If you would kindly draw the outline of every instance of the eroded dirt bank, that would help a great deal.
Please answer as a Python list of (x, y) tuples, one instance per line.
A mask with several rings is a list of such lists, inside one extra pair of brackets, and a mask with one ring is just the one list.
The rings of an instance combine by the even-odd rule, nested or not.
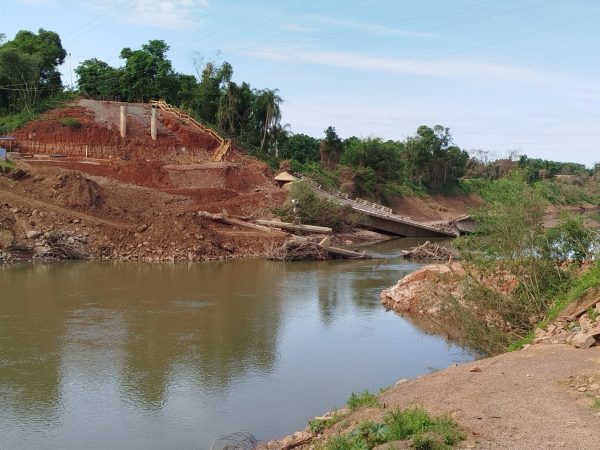
[[(0, 175), (0, 262), (13, 262), (34, 259), (57, 259), (80, 258), (149, 261), (202, 261), (267, 255), (273, 246), (283, 243), (288, 237), (282, 233), (272, 233), (218, 223), (199, 216), (199, 211), (255, 218), (273, 218), (273, 210), (285, 201), (288, 193), (276, 185), (265, 165), (249, 158), (245, 163), (225, 162), (170, 166), (156, 161), (103, 161), (42, 158), (17, 162), (17, 168), (7, 176)], [(358, 245), (387, 238), (374, 232), (357, 231), (333, 236), (333, 242), (340, 245)]]
[(268, 247), (282, 238), (278, 235), (234, 229), (197, 217), (200, 209), (233, 214), (269, 214), (269, 210), (282, 202), (286, 196), (265, 176), (252, 186), (231, 189), (226, 186), (202, 189), (184, 189), (171, 182), (161, 165), (121, 162), (99, 165), (70, 162), (61, 162), (60, 167), (50, 162), (20, 162), (18, 171), (13, 171), (13, 178), (0, 177), (0, 252), (14, 260), (51, 256), (49, 237), (55, 241), (57, 237), (87, 257), (126, 260), (169, 261), (197, 261), (263, 254)]

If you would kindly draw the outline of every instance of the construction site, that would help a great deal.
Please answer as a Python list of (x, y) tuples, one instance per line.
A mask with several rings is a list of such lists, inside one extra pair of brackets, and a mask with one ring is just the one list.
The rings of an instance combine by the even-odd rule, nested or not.
[[(236, 257), (267, 255), (274, 246), (281, 245), (291, 236), (274, 223), (267, 227), (255, 224), (255, 220), (274, 219), (273, 209), (285, 203), (288, 194), (274, 179), (276, 174), (265, 164), (250, 156), (213, 130), (181, 111), (161, 101), (137, 104), (79, 99), (71, 104), (51, 111), (14, 132), (8, 153), (17, 166), (7, 177), (0, 177), (0, 251), (11, 248), (11, 259), (27, 259), (41, 255), (54, 256), (61, 243), (68, 248), (67, 255), (103, 259), (161, 261), (201, 261)], [(363, 212), (367, 220), (363, 227), (383, 233), (364, 230), (330, 237), (330, 243), (349, 246), (385, 239), (389, 236), (456, 236), (457, 230), (440, 224), (467, 212), (468, 203), (450, 199), (404, 206), (402, 212), (320, 190), (319, 186), (312, 186), (321, 196)], [(216, 220), (214, 216), (234, 218), (235, 223)], [(455, 203), (448, 208), (442, 205), (444, 201)]]

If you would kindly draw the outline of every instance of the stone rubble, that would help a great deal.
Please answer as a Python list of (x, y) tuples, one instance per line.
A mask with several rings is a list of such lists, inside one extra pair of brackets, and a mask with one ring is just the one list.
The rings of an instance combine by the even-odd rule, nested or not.
[(538, 328), (535, 331), (535, 336), (532, 343), (533, 345), (542, 344), (568, 344), (577, 348), (589, 348), (600, 344), (600, 301), (597, 302), (594, 308), (584, 313), (576, 320), (569, 322), (564, 319), (558, 319), (545, 330)]

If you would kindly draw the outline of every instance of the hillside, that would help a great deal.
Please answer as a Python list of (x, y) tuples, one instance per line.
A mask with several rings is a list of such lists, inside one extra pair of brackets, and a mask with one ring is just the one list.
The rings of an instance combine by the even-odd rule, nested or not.
[(150, 139), (148, 105), (128, 105), (127, 136), (122, 139), (119, 134), (119, 103), (80, 100), (64, 108), (53, 110), (15, 132), (15, 146), (23, 154), (10, 178), (0, 177), (0, 220), (5, 245), (17, 243), (25, 255), (45, 245), (42, 238), (49, 231), (73, 233), (85, 242), (86, 251), (90, 256), (118, 259), (185, 260), (201, 260), (263, 253), (266, 245), (273, 241), (273, 236), (240, 230), (235, 232), (197, 217), (197, 211), (224, 212), (233, 215), (270, 215), (270, 209), (281, 204), (287, 196), (275, 183), (267, 166), (232, 147), (221, 162), (213, 162), (210, 157), (218, 144), (214, 138), (165, 113), (159, 113), (157, 141)]

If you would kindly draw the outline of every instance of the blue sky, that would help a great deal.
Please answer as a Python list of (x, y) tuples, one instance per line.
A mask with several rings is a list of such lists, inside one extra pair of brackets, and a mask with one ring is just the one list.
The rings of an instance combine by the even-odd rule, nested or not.
[(59, 33), (70, 56), (62, 69), (64, 83), (71, 83), (71, 71), (83, 60), (94, 57), (120, 67), (118, 55), (123, 47), (138, 48), (150, 39), (163, 39), (172, 47), (168, 55), (179, 72), (194, 73), (194, 59), (229, 61), (234, 67), (234, 81), (248, 81), (255, 88), (278, 88), (283, 100), (283, 122), (289, 123), (292, 130), (320, 137), (327, 126), (334, 125), (341, 137), (374, 135), (397, 140), (413, 134), (420, 124), (449, 126), (456, 144), (469, 150), (483, 149), (501, 158), (514, 151), (533, 157), (580, 162), (589, 166), (600, 160), (600, 94), (598, 49), (600, 42), (600, 3), (594, 0), (265, 0), (12, 0), (3, 3), (1, 30), (10, 40), (19, 29), (35, 30), (42, 27)]

